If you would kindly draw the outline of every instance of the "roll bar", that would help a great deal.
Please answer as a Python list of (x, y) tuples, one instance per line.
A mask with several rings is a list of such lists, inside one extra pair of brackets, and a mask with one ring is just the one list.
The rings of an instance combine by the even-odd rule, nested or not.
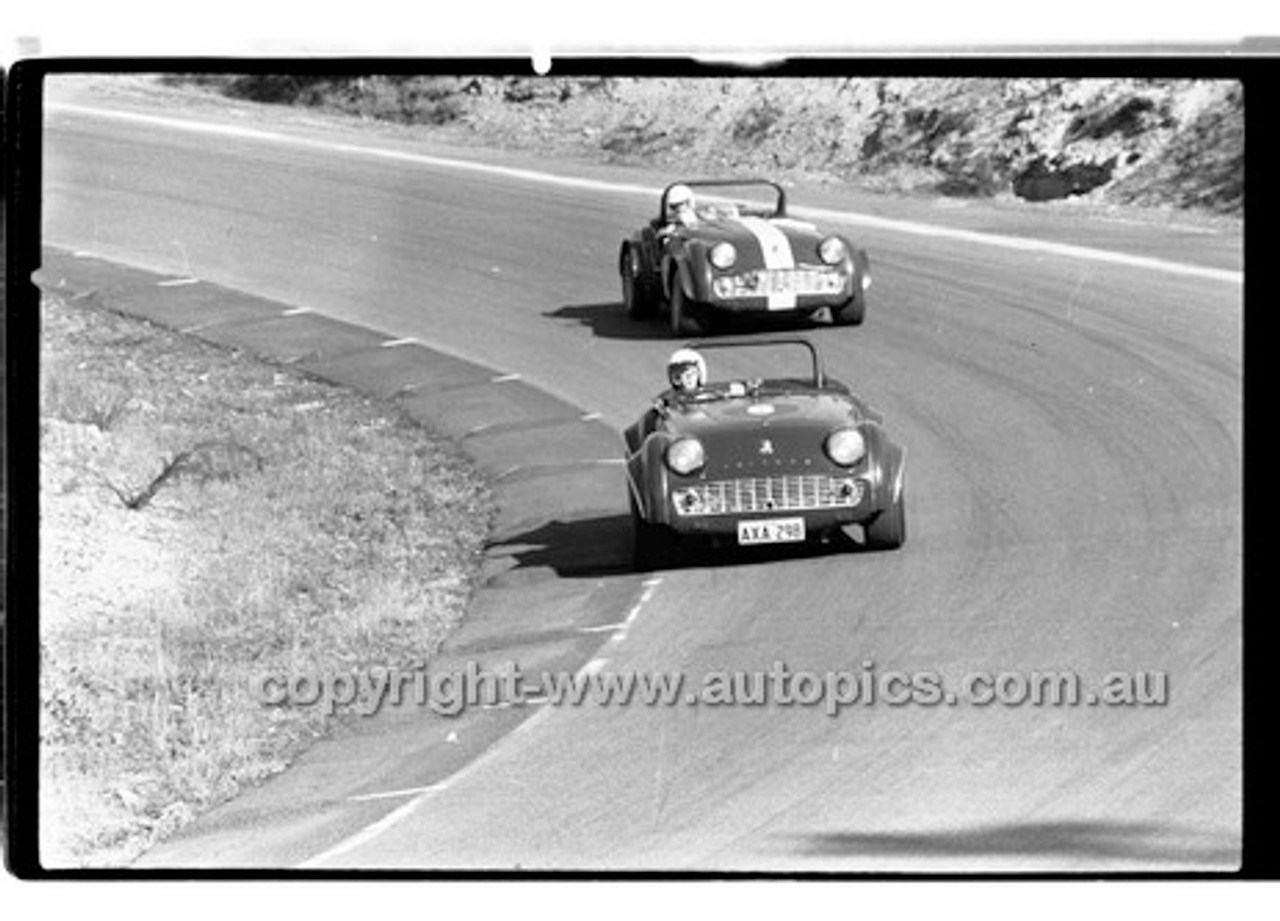
[(794, 346), (806, 348), (811, 356), (813, 381), (816, 389), (824, 388), (826, 379), (822, 360), (817, 348), (810, 340), (797, 336), (786, 337), (744, 338), (722, 338), (714, 340), (690, 342), (685, 347), (699, 351), (719, 349), (776, 346)]
[(735, 179), (705, 179), (683, 180), (671, 183), (663, 191), (660, 199), (659, 220), (665, 222), (667, 198), (670, 189), (677, 185), (683, 185), (693, 188), (720, 188), (727, 187), (764, 186), (772, 188), (776, 194), (776, 216), (781, 217), (786, 216), (786, 193), (782, 186), (772, 180), (753, 177)]

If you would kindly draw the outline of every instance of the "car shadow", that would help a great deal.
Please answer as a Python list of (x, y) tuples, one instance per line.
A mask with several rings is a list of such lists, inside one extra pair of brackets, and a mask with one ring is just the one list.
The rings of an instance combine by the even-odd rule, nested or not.
[(548, 568), (561, 578), (593, 578), (633, 573), (630, 516), (626, 513), (564, 521), (552, 520), (527, 530), (508, 534), (490, 544), (486, 554), (493, 558), (505, 558), (514, 563), (514, 570)]
[(673, 338), (664, 317), (654, 317), (642, 320), (631, 319), (620, 301), (601, 303), (573, 305), (566, 305), (543, 314), (548, 318), (573, 320), (591, 329), (593, 334), (602, 338), (625, 340), (668, 340)]
[(506, 575), (518, 570), (549, 569), (562, 578), (590, 578), (648, 572), (706, 568), (720, 569), (818, 558), (848, 553), (871, 553), (862, 542), (843, 531), (835, 533), (828, 540), (762, 547), (742, 547), (729, 543), (716, 544), (704, 538), (674, 538), (669, 550), (654, 567), (645, 570), (634, 565), (632, 526), (629, 514), (617, 514), (563, 521), (548, 521), (526, 530), (508, 533), (489, 545), (487, 556), (510, 562)]
[[(550, 319), (572, 320), (590, 328), (594, 335), (604, 338), (634, 341), (639, 340), (672, 340), (672, 335), (665, 316), (657, 316), (641, 320), (629, 317), (623, 304), (619, 301), (588, 304), (566, 305), (542, 314)], [(706, 331), (705, 336), (728, 335), (757, 332), (768, 333), (809, 330), (832, 325), (821, 311), (816, 318), (802, 317), (763, 318), (758, 316), (747, 319), (739, 319), (729, 316), (720, 316), (712, 329)]]

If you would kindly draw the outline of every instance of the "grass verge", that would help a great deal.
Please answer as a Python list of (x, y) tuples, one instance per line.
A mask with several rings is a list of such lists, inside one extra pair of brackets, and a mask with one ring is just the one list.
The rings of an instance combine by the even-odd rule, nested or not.
[(251, 679), (266, 673), (330, 673), (375, 666), (410, 667), (427, 659), (465, 612), (493, 510), (483, 479), (451, 443), (422, 429), (391, 406), (94, 306), (91, 298), (71, 303), (47, 296), (42, 305), (44, 326), (40, 417), (41, 859), (46, 867), (121, 865), (240, 788), (280, 771), (325, 729), (328, 719), (315, 710), (262, 706), (251, 693)]

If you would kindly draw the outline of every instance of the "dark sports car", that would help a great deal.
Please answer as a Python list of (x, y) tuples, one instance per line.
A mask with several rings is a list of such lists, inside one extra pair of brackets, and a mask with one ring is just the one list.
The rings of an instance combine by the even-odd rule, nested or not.
[(831, 534), (847, 525), (861, 524), (867, 548), (896, 549), (905, 542), (904, 449), (888, 438), (882, 416), (840, 382), (826, 376), (817, 349), (803, 337), (701, 342), (689, 348), (707, 350), (776, 347), (772, 356), (775, 366), (782, 346), (796, 346), (809, 350), (808, 375), (709, 382), (690, 393), (665, 392), (624, 435), (636, 562), (642, 569), (656, 566), (681, 535), (702, 535), (741, 545), (791, 543)]
[[(659, 203), (659, 215), (621, 245), (619, 263), (624, 304), (632, 317), (641, 318), (666, 312), (675, 336), (697, 335), (726, 315), (808, 316), (827, 308), (835, 324), (855, 325), (863, 322), (870, 279), (868, 255), (840, 235), (823, 233), (811, 223), (788, 218), (784, 188), (766, 179), (698, 180), (674, 183), (664, 190)], [(687, 224), (672, 220), (668, 202), (673, 190), (696, 191), (699, 199)]]

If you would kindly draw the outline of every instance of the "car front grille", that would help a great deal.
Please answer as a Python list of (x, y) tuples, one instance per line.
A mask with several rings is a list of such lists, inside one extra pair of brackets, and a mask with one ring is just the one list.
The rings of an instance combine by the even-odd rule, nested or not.
[(672, 496), (677, 513), (683, 516), (738, 514), (761, 512), (787, 512), (852, 507), (861, 501), (864, 485), (861, 480), (850, 477), (835, 477), (827, 475), (794, 475), (734, 479), (695, 484), (674, 490)]

